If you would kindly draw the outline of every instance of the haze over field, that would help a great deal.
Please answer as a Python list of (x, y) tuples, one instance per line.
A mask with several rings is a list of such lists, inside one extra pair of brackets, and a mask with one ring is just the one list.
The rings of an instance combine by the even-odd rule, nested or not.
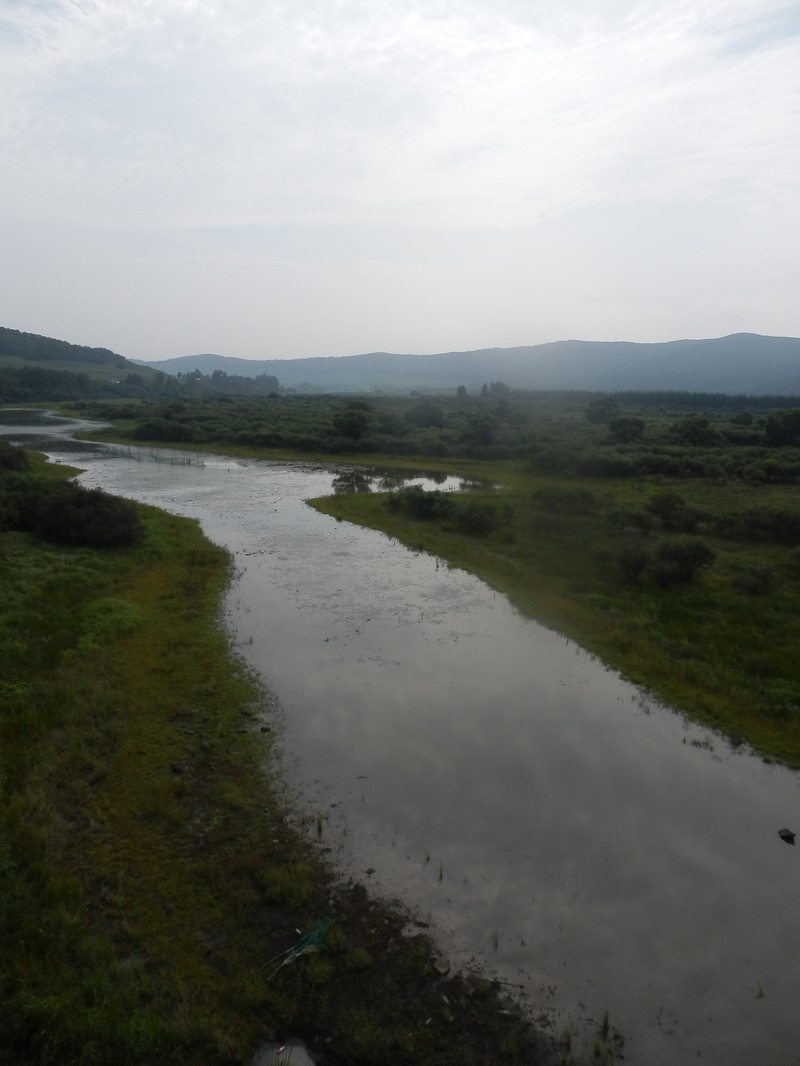
[(565, 0), (561, 2), (454, 0), (447, 4), (308, 0), (304, 5), (251, 0), (7, 0), (0, 9), (0, 134), (4, 148), (0, 180), (0, 321), (13, 328), (111, 348), (130, 358), (156, 360), (203, 351), (260, 360), (382, 351), (425, 353), (533, 344), (564, 339), (660, 341), (748, 332), (800, 335), (800, 196), (800, 5), (760, 0)]

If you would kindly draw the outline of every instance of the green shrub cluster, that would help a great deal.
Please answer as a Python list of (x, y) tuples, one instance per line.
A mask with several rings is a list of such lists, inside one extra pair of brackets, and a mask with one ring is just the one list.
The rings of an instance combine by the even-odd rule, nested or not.
[(455, 530), (475, 535), (486, 535), (497, 526), (499, 517), (497, 507), (490, 501), (466, 498), (438, 490), (428, 491), (416, 485), (396, 490), (387, 496), (386, 505), (392, 511), (414, 520), (450, 523)]
[[(483, 393), (427, 396), (376, 394), (365, 397), (313, 394), (251, 396), (183, 393), (177, 397), (145, 398), (135, 404), (126, 401), (116, 414), (112, 404), (92, 401), (81, 406), (83, 413), (105, 419), (126, 418), (132, 439), (152, 442), (265, 449), (302, 453), (455, 458), (489, 461), (523, 460), (531, 473), (609, 480), (649, 477), (711, 480), (717, 484), (736, 479), (748, 484), (793, 484), (800, 481), (800, 443), (794, 430), (798, 408), (774, 409), (779, 402), (797, 400), (791, 397), (719, 397), (660, 394), (662, 406), (654, 409), (654, 396), (631, 394), (608, 395), (541, 393), (496, 387)], [(754, 416), (745, 405), (765, 413)], [(691, 411), (691, 403), (705, 408)]]
[(15, 530), (31, 533), (52, 543), (75, 547), (112, 548), (135, 545), (144, 537), (145, 528), (136, 505), (132, 502), (109, 494), (99, 489), (87, 489), (73, 481), (59, 481), (29, 472), (27, 456), (20, 450), (3, 443), (0, 453), (0, 532)]

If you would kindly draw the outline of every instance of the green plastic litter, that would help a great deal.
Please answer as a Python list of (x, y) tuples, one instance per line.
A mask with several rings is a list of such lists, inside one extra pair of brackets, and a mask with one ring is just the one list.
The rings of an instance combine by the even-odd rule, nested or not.
[(324, 945), (324, 939), (327, 930), (334, 920), (322, 915), (316, 922), (312, 930), (301, 938), (296, 944), (267, 962), (261, 969), (280, 959), (281, 960), (267, 979), (270, 980), (281, 968), (304, 954), (321, 950)]

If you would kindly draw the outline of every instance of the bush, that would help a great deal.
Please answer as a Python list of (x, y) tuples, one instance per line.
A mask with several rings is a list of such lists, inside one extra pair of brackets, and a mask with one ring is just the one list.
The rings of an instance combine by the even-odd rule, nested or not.
[(0, 440), (0, 471), (22, 471), (26, 470), (29, 464), (29, 459), (27, 454), (24, 449), (13, 445), (5, 441)]
[(619, 414), (611, 418), (608, 423), (609, 439), (610, 443), (632, 443), (642, 439), (645, 429), (645, 420), (633, 415)]
[(800, 544), (800, 513), (780, 509), (758, 508), (751, 508), (746, 511), (721, 515), (714, 522), (714, 535), (730, 539), (790, 544)]
[(28, 532), (55, 543), (96, 548), (132, 546), (143, 538), (145, 531), (137, 506), (131, 501), (111, 495), (99, 489), (86, 489), (74, 482), (54, 482), (40, 478), (21, 478), (13, 487), (10, 495), (16, 507), (15, 528)]
[(767, 595), (773, 590), (775, 583), (775, 572), (770, 566), (752, 568), (745, 572), (737, 575), (731, 579), (731, 584), (736, 588), (751, 595)]
[(534, 502), (544, 508), (565, 514), (586, 515), (594, 511), (596, 507), (596, 498), (590, 490), (583, 488), (569, 488), (558, 486), (549, 486), (538, 490), (533, 495)]
[(391, 510), (404, 514), (411, 519), (431, 521), (451, 516), (456, 506), (452, 495), (436, 490), (428, 492), (418, 486), (411, 486), (392, 493), (387, 497), (387, 505)]
[(651, 561), (651, 554), (648, 548), (642, 543), (632, 543), (622, 548), (617, 555), (617, 563), (623, 575), (629, 581), (636, 583)]
[(496, 508), (490, 502), (471, 501), (458, 510), (457, 519), (459, 528), (470, 534), (477, 535), (486, 535), (497, 525), (498, 517)]
[(657, 550), (658, 566), (656, 572), (656, 579), (661, 586), (678, 582), (691, 583), (698, 569), (711, 566), (717, 558), (713, 548), (701, 539), (688, 536), (662, 543)]
[(597, 477), (620, 478), (633, 477), (636, 473), (636, 464), (630, 459), (621, 455), (601, 455), (591, 454), (583, 457), (578, 464), (578, 471), (581, 476), (590, 477)]
[(646, 505), (647, 510), (660, 519), (665, 529), (673, 529), (678, 516), (685, 508), (685, 501), (680, 495), (674, 492), (667, 491), (654, 495)]
[(678, 566), (673, 563), (665, 561), (660, 561), (653, 567), (653, 576), (658, 586), (663, 589), (668, 588), (683, 581), (681, 570)]

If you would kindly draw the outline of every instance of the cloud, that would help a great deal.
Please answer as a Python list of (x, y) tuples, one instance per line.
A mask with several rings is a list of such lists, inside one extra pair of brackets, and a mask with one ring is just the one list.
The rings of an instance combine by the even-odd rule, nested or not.
[[(426, 284), (443, 291), (442, 271), (462, 277), (470, 294), (494, 291), (478, 343), (502, 343), (488, 334), (509, 316), (504, 291), (524, 299), (513, 279), (535, 262), (537, 282), (550, 290), (554, 331), (568, 316), (576, 256), (594, 265), (581, 290), (605, 292), (606, 309), (596, 322), (622, 315), (625, 296), (608, 293), (606, 276), (632, 291), (639, 285), (615, 250), (613, 234), (596, 221), (604, 216), (659, 237), (666, 266), (681, 277), (687, 253), (708, 264), (704, 241), (719, 240), (721, 210), (729, 233), (753, 241), (759, 223), (775, 242), (773, 262), (786, 263), (785, 249), (800, 233), (797, 175), (800, 167), (800, 7), (763, 0), (541, 0), (406, 0), (309, 0), (302, 4), (262, 0), (6, 0), (0, 11), (0, 134), (5, 148), (0, 177), (0, 231), (7, 241), (35, 231), (37, 248), (72, 241), (91, 264), (93, 247), (118, 264), (131, 254), (135, 263), (117, 267), (141, 292), (177, 288), (175, 263), (184, 261), (216, 291), (250, 291), (246, 269), (274, 282), (273, 264), (306, 264), (289, 270), (344, 338), (351, 293), (364, 284), (389, 319), (404, 285), (422, 310), (414, 337), (447, 334), (436, 318), (436, 304), (413, 281), (427, 263)], [(753, 292), (763, 290), (743, 244), (731, 253)], [(693, 230), (680, 223), (684, 260), (661, 219), (691, 219)], [(377, 319), (352, 347), (384, 347)], [(660, 330), (674, 318), (641, 294)], [(326, 266), (341, 276), (326, 283), (342, 300), (338, 310), (324, 293)], [(550, 279), (538, 251), (545, 247), (558, 275)], [(572, 251), (563, 257), (554, 234), (559, 228)], [(626, 230), (615, 243), (628, 249), (637, 238)], [(371, 280), (377, 268), (389, 290), (379, 292)], [(452, 315), (458, 301), (449, 295), (439, 303)], [(10, 278), (19, 298), (23, 280)], [(324, 342), (324, 322), (312, 342)]]
[(529, 225), (574, 205), (678, 192), (705, 196), (759, 193), (767, 161), (773, 189), (797, 172), (797, 148), (785, 140), (786, 123), (798, 119), (796, 38), (766, 33), (758, 50), (736, 48), (743, 35), (775, 27), (777, 14), (767, 4), (655, 4), (644, 9), (628, 4), (544, 6), (544, 17), (525, 16), (523, 5), (350, 3), (278, 4), (98, 0), (37, 5), (11, 5), (3, 67), (18, 84), (14, 130), (28, 160), (58, 211), (70, 197), (74, 210), (124, 223), (170, 218), (177, 223), (371, 220), (382, 223)]

